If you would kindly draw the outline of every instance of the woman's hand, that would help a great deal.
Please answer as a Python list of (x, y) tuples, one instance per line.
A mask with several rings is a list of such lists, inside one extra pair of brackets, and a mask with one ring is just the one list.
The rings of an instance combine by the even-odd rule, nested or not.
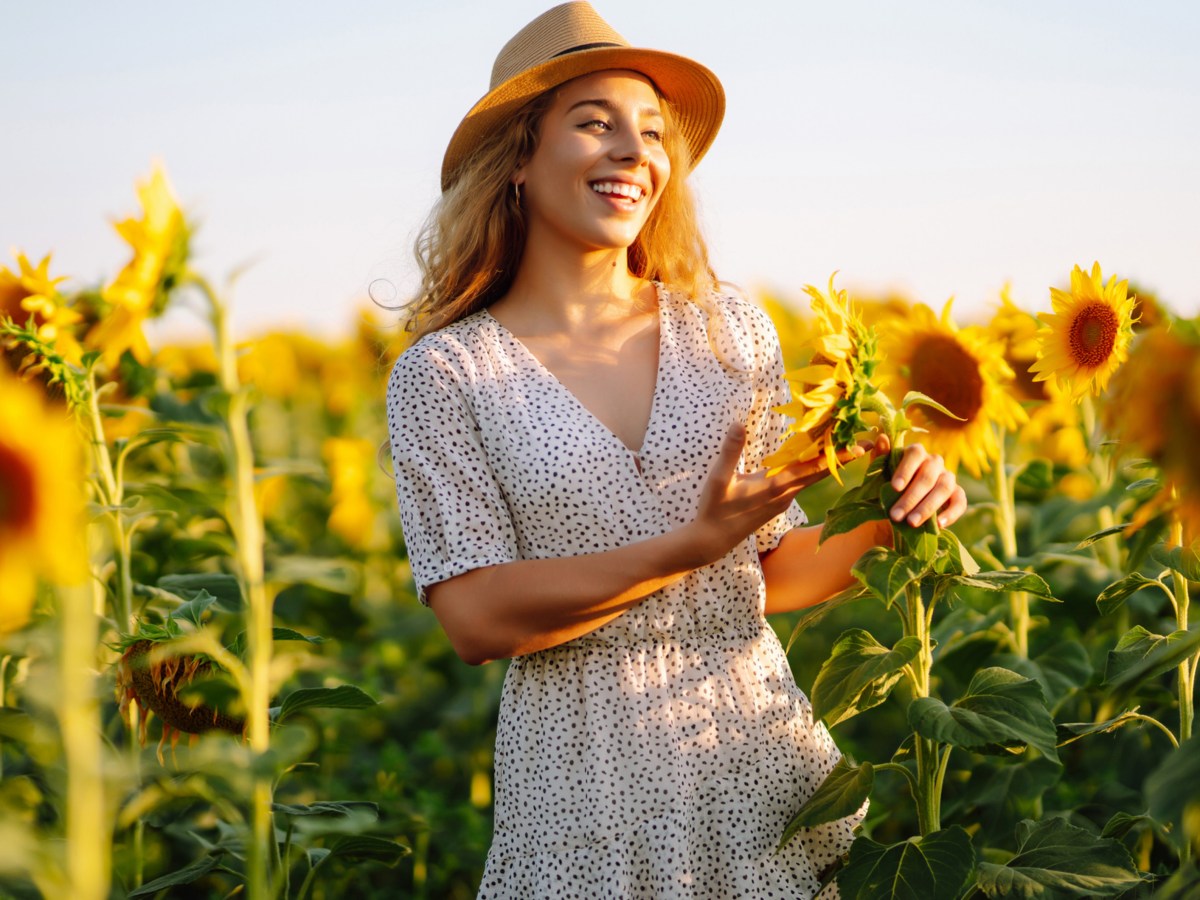
[[(894, 474), (892, 484), (895, 489), (903, 492), (889, 512), (894, 522), (905, 520), (914, 527), (919, 526), (936, 514), (939, 526), (946, 527), (958, 520), (967, 509), (966, 497), (954, 474), (945, 468), (942, 457), (928, 452), (920, 443), (907, 446)], [(875, 457), (890, 451), (890, 444), (886, 436), (879, 436), (872, 451)]]
[[(721, 450), (702, 490), (698, 512), (692, 526), (698, 533), (697, 547), (703, 558), (701, 565), (715, 561), (763, 524), (786, 510), (798, 492), (828, 476), (829, 470), (825, 458), (791, 463), (770, 476), (765, 469), (739, 476), (736, 471), (746, 438), (744, 427), (736, 422), (726, 434)], [(843, 464), (862, 456), (873, 446), (869, 441), (838, 454), (839, 462)]]

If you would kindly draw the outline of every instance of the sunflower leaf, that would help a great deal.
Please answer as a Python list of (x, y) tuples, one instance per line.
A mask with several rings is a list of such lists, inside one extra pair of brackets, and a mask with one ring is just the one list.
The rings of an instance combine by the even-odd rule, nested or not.
[(1195, 546), (1186, 548), (1182, 547), (1176, 547), (1169, 549), (1162, 545), (1157, 545), (1150, 550), (1150, 555), (1153, 560), (1179, 573), (1191, 581), (1200, 581), (1200, 551)]
[(958, 416), (951, 412), (944, 406), (937, 401), (925, 394), (918, 391), (914, 391), (910, 390), (903, 399), (901, 406), (902, 409), (907, 410), (910, 406), (917, 405), (928, 406), (958, 421), (967, 421), (962, 417)]
[(914, 731), (924, 737), (982, 753), (1021, 752), (1025, 745), (1033, 746), (1048, 758), (1057, 759), (1055, 725), (1045, 705), (1042, 689), (1036, 681), (999, 667), (980, 669), (972, 679), (966, 694), (949, 707), (934, 697), (917, 698), (908, 708), (908, 720)]
[(1018, 852), (1006, 864), (1000, 865), (984, 860), (979, 863), (977, 887), (988, 897), (1052, 898), (1065, 895), (1095, 897), (1118, 896), (1135, 887), (1143, 880), (1128, 852), (1118, 840), (1100, 838), (1059, 818), (1050, 818), (1037, 822), (1025, 819), (1017, 826)]
[(1166, 585), (1156, 579), (1152, 579), (1135, 572), (1107, 586), (1099, 595), (1096, 602), (1100, 613), (1104, 615), (1108, 615), (1120, 609), (1133, 594), (1147, 587), (1158, 587), (1169, 595), (1169, 590)]
[(819, 544), (836, 535), (848, 532), (869, 521), (885, 520), (887, 517), (879, 503), (874, 501), (859, 501), (843, 504), (837, 504), (829, 509), (821, 530)]
[(1075, 550), (1082, 550), (1090, 546), (1100, 540), (1106, 537), (1123, 532), (1128, 526), (1127, 522), (1105, 528), (1086, 537), (1075, 546)]
[(1108, 654), (1105, 676), (1107, 686), (1114, 689), (1123, 688), (1134, 688), (1171, 670), (1200, 650), (1200, 628), (1184, 631), (1177, 631), (1165, 636), (1150, 632), (1141, 626), (1136, 626), (1120, 639), (1115, 649)]
[(834, 644), (831, 655), (822, 666), (813, 684), (812, 697), (813, 716), (831, 727), (883, 702), (902, 677), (904, 667), (916, 657), (920, 649), (920, 641), (915, 637), (903, 637), (890, 649), (879, 643), (870, 633), (860, 629), (850, 629), (842, 634)]
[(900, 554), (889, 548), (876, 546), (866, 551), (855, 563), (850, 572), (889, 609), (898, 597), (903, 594), (906, 585), (921, 578), (929, 566), (910, 556)]
[(859, 810), (868, 797), (873, 786), (874, 771), (871, 763), (864, 763), (860, 766), (853, 766), (846, 758), (842, 757), (788, 824), (777, 846), (781, 850), (802, 828), (813, 827), (850, 816)]
[(970, 836), (958, 825), (931, 834), (890, 845), (883, 845), (861, 836), (852, 844), (847, 865), (837, 874), (837, 883), (842, 896), (848, 900), (928, 900), (932, 898), (956, 898), (974, 867), (975, 857)]
[(1200, 814), (1200, 794), (1195, 787), (1200, 781), (1200, 737), (1194, 736), (1168, 754), (1146, 780), (1145, 793), (1151, 815), (1159, 821), (1176, 823), (1172, 839), (1180, 849), (1188, 840), (1197, 841), (1200, 837), (1197, 828), (1197, 818)]

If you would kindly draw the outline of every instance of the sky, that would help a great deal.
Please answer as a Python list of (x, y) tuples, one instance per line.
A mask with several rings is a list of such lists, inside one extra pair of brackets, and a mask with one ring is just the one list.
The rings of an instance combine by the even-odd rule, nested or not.
[[(804, 284), (824, 285), (837, 269), (838, 285), (865, 293), (897, 291), (938, 308), (952, 295), (960, 321), (987, 316), (1006, 282), (1019, 305), (1048, 312), (1050, 286), (1065, 286), (1072, 266), (1093, 264), (1154, 292), (1181, 314), (1200, 314), (1200, 3), (1185, 2), (911, 0), (907, 2), (707, 2), (700, 0), (596, 0), (600, 13), (634, 45), (680, 52), (710, 66), (726, 86), (727, 112), (722, 131), (693, 177), (717, 274), (746, 288), (799, 298)], [(36, 258), (53, 251), (52, 274), (73, 276), (65, 287), (95, 284), (116, 274), (129, 255), (110, 223), (137, 213), (134, 185), (160, 159), (196, 230), (193, 262), (215, 282), (249, 262), (232, 293), (235, 329), (246, 337), (273, 328), (301, 328), (331, 335), (351, 329), (370, 292), (382, 300), (407, 299), (417, 282), (411, 246), (437, 194), (442, 152), (460, 119), (486, 90), (492, 62), (506, 39), (550, 5), (546, 0), (370, 0), (317, 3), (211, 0), (203, 4), (0, 1), (8, 39), (0, 61), (0, 261), (13, 266), (11, 247)], [(159, 340), (200, 333), (194, 312), (170, 313), (152, 335)]]

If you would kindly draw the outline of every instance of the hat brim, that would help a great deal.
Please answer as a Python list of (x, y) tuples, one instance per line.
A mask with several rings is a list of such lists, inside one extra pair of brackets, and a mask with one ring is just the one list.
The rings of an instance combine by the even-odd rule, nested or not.
[(723, 118), (725, 106), (724, 91), (717, 77), (707, 68), (686, 57), (660, 51), (628, 47), (605, 47), (573, 52), (528, 69), (491, 90), (472, 107), (455, 131), (444, 156), (441, 178), (443, 192), (452, 185), (457, 171), (486, 135), (533, 98), (576, 77), (608, 69), (628, 69), (642, 73), (651, 80), (670, 103), (677, 131), (688, 147), (692, 168), (699, 162), (715, 138)]

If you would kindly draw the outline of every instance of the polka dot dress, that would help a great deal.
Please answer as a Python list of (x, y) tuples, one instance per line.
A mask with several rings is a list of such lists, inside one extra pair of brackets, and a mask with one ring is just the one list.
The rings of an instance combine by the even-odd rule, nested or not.
[[(586, 636), (512, 660), (503, 685), (495, 755), (495, 828), (479, 898), (597, 898), (695, 900), (815, 897), (822, 871), (847, 850), (862, 814), (803, 832), (778, 854), (774, 850), (789, 819), (841, 756), (823, 725), (813, 722), (809, 701), (795, 684), (781, 645), (763, 615), (765, 592), (759, 556), (807, 519), (795, 504), (717, 562), (692, 572)], [(767, 315), (736, 295), (713, 297), (710, 310), (658, 286), (659, 356), (656, 388), (644, 445), (633, 451), (602, 424), (494, 317), (482, 310), (420, 340), (397, 360), (388, 387), (388, 414), (401, 518), (418, 595), (424, 603), (426, 586), (473, 569), (520, 559), (562, 557), (605, 551), (688, 524), (729, 423), (743, 421), (748, 435), (740, 471), (754, 471), (781, 440), (785, 420), (771, 409), (789, 399), (777, 336)], [(832, 883), (819, 896), (837, 897)]]

